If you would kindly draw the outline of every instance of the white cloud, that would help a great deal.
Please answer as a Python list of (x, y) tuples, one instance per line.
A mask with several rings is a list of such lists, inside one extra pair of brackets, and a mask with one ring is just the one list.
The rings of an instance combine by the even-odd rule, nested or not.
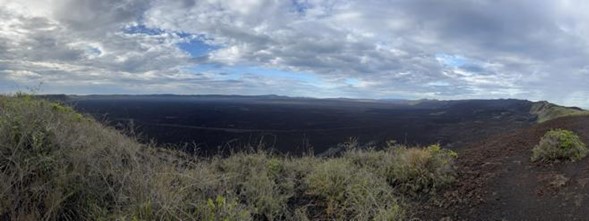
[[(374, 0), (305, 0), (285, 1), (263, 0), (104, 0), (0, 0), (0, 75), (0, 80), (8, 82), (26, 82), (45, 81), (48, 89), (75, 93), (77, 86), (89, 85), (93, 88), (83, 92), (108, 93), (112, 91), (139, 93), (202, 93), (261, 94), (280, 93), (297, 96), (402, 97), (409, 98), (434, 97), (447, 99), (508, 97), (542, 99), (588, 107), (589, 102), (582, 94), (589, 93), (586, 59), (589, 55), (589, 17), (586, 13), (589, 3), (584, 1), (488, 0), (406, 0), (396, 1)], [(203, 64), (221, 66), (250, 66), (313, 74), (323, 81), (311, 85), (297, 81), (287, 82), (268, 76), (243, 74), (243, 78), (226, 79), (219, 74), (208, 74), (191, 71), (191, 67)], [(217, 49), (193, 58), (177, 44), (195, 37)], [(464, 64), (452, 65), (440, 59), (440, 54), (462, 60)], [(130, 27), (148, 28), (134, 32), (124, 31)]]

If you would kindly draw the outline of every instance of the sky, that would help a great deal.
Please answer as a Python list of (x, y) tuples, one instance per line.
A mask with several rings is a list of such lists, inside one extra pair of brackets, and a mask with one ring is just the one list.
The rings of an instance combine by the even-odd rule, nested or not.
[(480, 99), (511, 98), (549, 101), (565, 105), (589, 107), (589, 12), (589, 1), (579, 0), (99, 0), (0, 0), (0, 93), (33, 90), (44, 93), (87, 94), (213, 94), (258, 95), (271, 94), (319, 98), (334, 97), (388, 99)]

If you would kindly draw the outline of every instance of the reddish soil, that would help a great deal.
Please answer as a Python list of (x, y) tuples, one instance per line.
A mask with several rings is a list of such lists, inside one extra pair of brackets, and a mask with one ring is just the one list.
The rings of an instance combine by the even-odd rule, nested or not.
[(416, 215), (424, 220), (589, 220), (587, 213), (589, 209), (589, 156), (577, 162), (561, 162), (548, 165), (530, 162), (531, 150), (539, 141), (546, 131), (557, 128), (572, 130), (578, 134), (586, 144), (589, 144), (589, 117), (566, 117), (533, 126), (510, 134), (500, 135), (474, 143), (460, 152), (457, 164), (458, 172), (458, 182), (439, 196), (419, 206), (423, 212)]

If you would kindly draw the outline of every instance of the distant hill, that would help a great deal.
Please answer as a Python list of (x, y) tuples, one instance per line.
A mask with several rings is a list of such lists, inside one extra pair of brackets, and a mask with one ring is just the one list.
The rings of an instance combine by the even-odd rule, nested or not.
[(554, 119), (567, 116), (572, 116), (589, 115), (589, 111), (587, 111), (577, 107), (567, 107), (561, 106), (544, 101), (534, 102), (530, 111), (530, 113), (538, 116), (538, 122), (540, 123), (548, 121)]

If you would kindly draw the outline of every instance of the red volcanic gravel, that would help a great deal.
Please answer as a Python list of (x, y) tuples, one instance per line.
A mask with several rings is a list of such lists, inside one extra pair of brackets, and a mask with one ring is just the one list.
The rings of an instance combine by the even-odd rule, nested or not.
[(529, 127), (513, 133), (500, 135), (469, 144), (460, 154), (457, 162), (458, 174), (458, 181), (437, 197), (415, 207), (417, 216), (425, 220), (589, 220), (587, 213), (589, 209), (589, 157), (577, 162), (562, 162), (549, 165), (530, 162), (531, 150), (548, 130), (558, 128), (571, 130), (577, 133), (585, 143), (589, 145), (589, 117), (565, 117)]

